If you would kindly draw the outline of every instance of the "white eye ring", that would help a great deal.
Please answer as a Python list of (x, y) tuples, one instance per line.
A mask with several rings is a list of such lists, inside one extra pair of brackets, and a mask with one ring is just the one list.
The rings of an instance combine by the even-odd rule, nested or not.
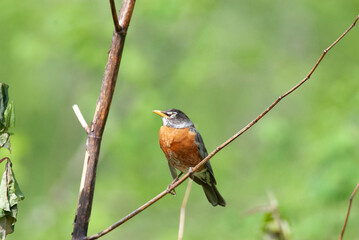
[(177, 112), (171, 112), (167, 113), (169, 114), (171, 118), (176, 116), (177, 114)]

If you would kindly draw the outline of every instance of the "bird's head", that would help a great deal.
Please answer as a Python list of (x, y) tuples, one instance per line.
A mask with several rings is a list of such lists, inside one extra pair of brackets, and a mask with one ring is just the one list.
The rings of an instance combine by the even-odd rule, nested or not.
[(185, 114), (181, 111), (177, 109), (170, 109), (162, 111), (158, 110), (154, 110), (152, 111), (162, 117), (163, 125), (170, 127), (177, 128), (182, 128), (193, 127), (194, 125), (189, 118), (188, 118), (186, 114)]

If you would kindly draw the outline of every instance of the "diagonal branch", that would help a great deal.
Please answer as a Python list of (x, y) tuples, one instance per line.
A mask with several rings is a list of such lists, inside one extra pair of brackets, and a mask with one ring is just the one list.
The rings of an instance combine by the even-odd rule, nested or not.
[[(101, 89), (97, 103), (94, 116), (88, 131), (88, 135), (86, 145), (86, 150), (82, 177), (80, 187), (79, 198), (74, 223), (72, 238), (74, 240), (78, 240), (86, 238), (87, 234), (89, 221), (92, 207), (97, 167), (98, 160), (103, 133), (109, 112), (110, 107), (116, 83), (123, 50), (126, 35), (126, 31), (129, 25), (134, 7), (135, 0), (123, 0), (120, 15), (119, 25), (121, 30), (119, 33), (116, 28), (113, 34), (112, 42), (105, 71), (102, 82)], [(117, 17), (115, 12), (112, 10), (114, 22)], [(112, 9), (113, 10), (114, 5), (111, 5)]]
[[(353, 28), (359, 19), (359, 14), (354, 21), (346, 31), (327, 48), (323, 52), (315, 64), (306, 77), (293, 87), (282, 95), (277, 98), (270, 106), (247, 125), (234, 135), (218, 147), (205, 158), (198, 164), (193, 168), (193, 172), (197, 170), (204, 164), (208, 161), (221, 150), (245, 132), (255, 124), (261, 119), (273, 108), (284, 98), (290, 94), (307, 81), (315, 71), (322, 60), (327, 53)], [(172, 184), (169, 188), (162, 192), (152, 199), (128, 215), (104, 230), (96, 234), (86, 238), (88, 240), (92, 239), (96, 239), (108, 233), (124, 223), (144, 210), (162, 198), (185, 181), (189, 177), (189, 173), (186, 173), (183, 177), (176, 182)]]
[(344, 224), (342, 229), (341, 234), (339, 238), (339, 240), (342, 240), (344, 235), (345, 231), (348, 221), (351, 209), (353, 198), (354, 200), (354, 197), (359, 189), (359, 183), (358, 183), (355, 188), (353, 192), (350, 197), (349, 202), (347, 213)]

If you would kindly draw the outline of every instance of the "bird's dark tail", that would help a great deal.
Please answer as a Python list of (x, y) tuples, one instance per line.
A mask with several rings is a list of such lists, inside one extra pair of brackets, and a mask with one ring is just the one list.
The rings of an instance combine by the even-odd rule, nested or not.
[(225, 200), (224, 199), (219, 192), (215, 184), (213, 182), (212, 185), (206, 184), (201, 184), (205, 193), (206, 196), (209, 202), (214, 206), (215, 206), (219, 205), (224, 207), (226, 204)]
[(219, 205), (225, 207), (226, 203), (224, 199), (219, 192), (216, 186), (216, 181), (213, 172), (212, 168), (209, 162), (206, 162), (205, 166), (202, 171), (194, 173), (191, 177), (191, 174), (190, 177), (198, 184), (202, 186), (206, 196), (209, 202), (214, 206), (215, 206)]

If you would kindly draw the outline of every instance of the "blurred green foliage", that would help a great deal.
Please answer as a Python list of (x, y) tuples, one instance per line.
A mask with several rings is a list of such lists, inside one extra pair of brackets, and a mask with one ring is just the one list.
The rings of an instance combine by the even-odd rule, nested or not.
[[(150, 1), (137, 1), (125, 46), (117, 86), (103, 139), (89, 233), (96, 233), (132, 211), (164, 189), (172, 181), (165, 158), (159, 147), (157, 134), (162, 121), (150, 110), (177, 107), (188, 114), (203, 136), (209, 152), (254, 118), (281, 94), (305, 77), (319, 56), (352, 22), (358, 13), (357, 1), (298, 1), (276, 1), (154, 0)], [(242, 213), (249, 208), (266, 202), (266, 191), (270, 190), (276, 195), (281, 213), (289, 222), (295, 239), (338, 239), (345, 216), (349, 197), (358, 180), (359, 136), (359, 64), (358, 27), (356, 27), (327, 56), (308, 82), (282, 102), (254, 127), (211, 160), (220, 190), (228, 204), (225, 208), (213, 208), (207, 201), (200, 187), (193, 186), (187, 209), (184, 239), (260, 239), (262, 215), (243, 217)], [(20, 204), (21, 209), (15, 231), (8, 239), (69, 239), (76, 208), (84, 154), (86, 136), (70, 107), (76, 102), (89, 123), (93, 115), (112, 37), (113, 26), (108, 1), (28, 1), (16, 2), (4, 0), (0, 2), (0, 80), (8, 84), (10, 95), (16, 105), (17, 124), (12, 139), (12, 159), (17, 177), (27, 200)], [(177, 197), (168, 196), (103, 239), (177, 239), (180, 206), (185, 189), (184, 185), (177, 189)], [(345, 239), (358, 239), (359, 203), (355, 200)], [(4, 149), (0, 155), (10, 155)]]

